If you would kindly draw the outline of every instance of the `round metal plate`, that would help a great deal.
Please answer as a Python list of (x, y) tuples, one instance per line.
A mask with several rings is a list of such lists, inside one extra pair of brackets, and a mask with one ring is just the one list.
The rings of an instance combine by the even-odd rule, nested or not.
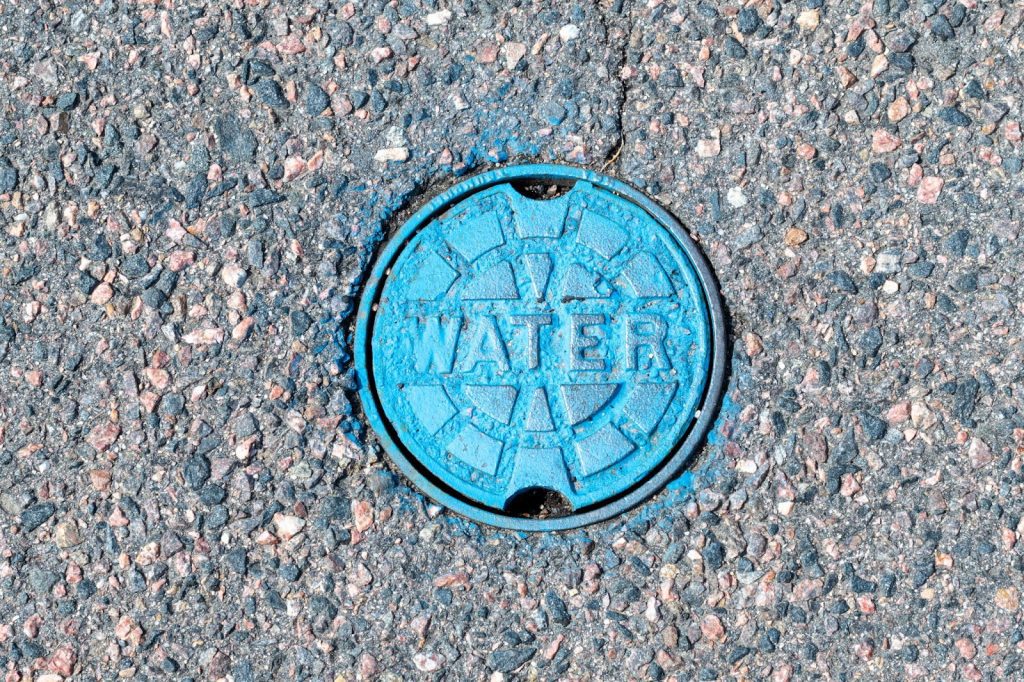
[[(725, 334), (720, 298), (705, 260), (677, 221), (644, 195), (620, 182), (586, 170), (550, 165), (503, 168), (471, 178), (434, 198), (403, 225), (381, 254), (367, 283), (357, 317), (356, 354), (364, 411), (392, 459), (417, 485), (437, 501), (479, 522), (522, 530), (564, 529), (606, 519), (644, 500), (677, 474), (707, 431), (720, 395), (724, 376)], [(525, 188), (555, 184), (569, 189), (550, 198), (535, 197)]]

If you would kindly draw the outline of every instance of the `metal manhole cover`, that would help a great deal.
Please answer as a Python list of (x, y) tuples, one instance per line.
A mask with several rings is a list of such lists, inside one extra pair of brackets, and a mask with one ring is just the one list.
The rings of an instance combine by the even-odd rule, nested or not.
[[(525, 530), (570, 528), (608, 518), (644, 500), (677, 474), (708, 429), (724, 377), (725, 334), (720, 300), (707, 264), (677, 221), (641, 193), (616, 180), (586, 170), (550, 165), (503, 168), (469, 179), (433, 199), (402, 226), (380, 256), (363, 293), (357, 322), (356, 353), (365, 413), (392, 459), (423, 491), (453, 510), (487, 524)], [(548, 197), (532, 195), (533, 186), (564, 188)]]

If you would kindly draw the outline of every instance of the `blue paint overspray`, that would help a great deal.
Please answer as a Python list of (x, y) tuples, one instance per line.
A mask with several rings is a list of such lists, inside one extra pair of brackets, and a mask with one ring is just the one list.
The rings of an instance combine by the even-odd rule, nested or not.
[[(479, 133), (459, 149), (452, 144), (452, 163), (440, 164), (436, 158), (418, 157), (414, 148), (410, 161), (403, 164), (387, 164), (375, 184), (348, 183), (339, 194), (346, 199), (347, 207), (337, 218), (342, 234), (354, 244), (357, 262), (350, 270), (351, 278), (342, 284), (338, 303), (332, 307), (331, 313), (318, 322), (318, 338), (313, 351), (325, 361), (333, 362), (342, 370), (347, 391), (356, 388), (354, 376), (350, 371), (352, 359), (349, 323), (355, 308), (356, 296), (375, 253), (387, 235), (387, 228), (396, 215), (409, 208), (412, 202), (436, 187), (492, 164), (501, 164), (521, 158), (554, 160), (558, 158), (551, 148), (552, 137), (545, 139), (544, 149), (537, 143), (509, 134), (510, 126), (484, 121), (486, 111), (477, 113)], [(733, 376), (713, 429), (702, 452), (695, 455), (694, 467), (669, 483), (662, 493), (640, 509), (615, 520), (587, 529), (537, 535), (486, 528), (450, 512), (443, 512), (439, 520), (450, 534), (466, 537), (533, 538), (533, 542), (562, 544), (594, 541), (619, 532), (624, 525), (639, 519), (656, 522), (660, 519), (677, 517), (683, 505), (718, 476), (724, 465), (722, 450), (730, 425), (735, 423), (738, 410), (731, 398), (737, 377)], [(363, 445), (361, 420), (349, 404), (342, 411), (339, 437), (349, 437), (358, 447)], [(399, 510), (421, 509), (433, 503), (415, 490), (404, 485), (395, 488)]]
[[(337, 295), (329, 313), (315, 323), (313, 354), (347, 372), (345, 383), (349, 389), (357, 388), (352, 370), (352, 342), (348, 323), (355, 309), (356, 299), (354, 292), (358, 290), (393, 218), (412, 204), (424, 191), (474, 171), (487, 164), (503, 163), (516, 158), (535, 158), (542, 153), (538, 145), (508, 134), (508, 128), (495, 125), (481, 125), (482, 132), (458, 153), (451, 163), (439, 164), (436, 158), (418, 157), (414, 152), (410, 161), (402, 164), (390, 163), (385, 166), (379, 182), (372, 184), (343, 181), (336, 183), (335, 195), (345, 198), (348, 208), (336, 217), (338, 232), (355, 247), (355, 261), (347, 270), (351, 278), (342, 284), (343, 291)], [(349, 402), (341, 406), (340, 437), (348, 438), (358, 447), (363, 447), (363, 424)], [(478, 123), (484, 117), (478, 114)]]

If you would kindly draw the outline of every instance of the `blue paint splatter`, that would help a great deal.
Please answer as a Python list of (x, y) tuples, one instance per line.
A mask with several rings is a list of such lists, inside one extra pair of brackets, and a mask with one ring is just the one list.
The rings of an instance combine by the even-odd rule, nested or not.
[[(503, 164), (519, 158), (533, 162), (559, 160), (549, 137), (543, 150), (537, 142), (524, 140), (507, 132), (522, 127), (518, 120), (500, 121), (493, 111), (478, 110), (475, 115), (479, 134), (461, 149), (452, 149), (453, 161), (449, 164), (438, 164), (435, 158), (418, 158), (414, 149), (412, 160), (402, 164), (388, 164), (378, 185), (340, 183), (335, 194), (345, 198), (351, 210), (336, 216), (339, 226), (356, 225), (360, 228), (355, 239), (358, 261), (351, 289), (357, 291), (385, 235), (388, 223), (438, 177), (459, 178), (490, 164)], [(533, 550), (563, 548), (610, 539), (620, 533), (624, 527), (637, 522), (671, 523), (683, 505), (717, 478), (726, 466), (723, 450), (740, 409), (731, 398), (733, 391), (749, 380), (744, 371), (735, 372), (735, 366), (717, 418), (701, 455), (697, 455), (696, 468), (686, 471), (668, 484), (660, 496), (642, 506), (638, 512), (628, 513), (618, 521), (564, 532), (535, 534), (486, 528), (486, 537), (514, 542), (526, 540)], [(329, 354), (326, 359), (351, 372), (352, 354), (347, 322), (357, 305), (354, 295), (347, 305), (318, 321), (316, 330), (321, 336), (313, 347), (315, 355)], [(479, 540), (485, 537), (484, 527), (446, 510), (439, 520), (452, 535)], [(404, 513), (414, 513), (434, 503), (418, 491), (406, 486), (395, 488), (398, 510)], [(362, 427), (349, 406), (342, 414), (341, 437), (347, 437), (360, 447)], [(586, 159), (574, 158), (582, 164)]]
[(707, 488), (725, 471), (726, 465), (723, 448), (730, 439), (728, 435), (731, 431), (741, 408), (733, 401), (731, 395), (738, 382), (738, 374), (734, 374), (730, 379), (728, 389), (724, 394), (719, 413), (707, 437), (703, 455), (696, 463), (696, 467), (685, 471), (678, 477), (667, 484), (664, 493), (640, 508), (638, 519), (655, 521), (665, 516), (669, 511), (686, 503), (702, 490)]
[[(395, 215), (406, 208), (435, 178), (448, 176), (458, 178), (489, 164), (504, 163), (518, 157), (535, 160), (542, 153), (539, 145), (508, 134), (509, 127), (485, 121), (488, 112), (478, 112), (476, 118), (481, 131), (463, 150), (453, 151), (453, 164), (438, 165), (435, 158), (414, 158), (410, 163), (386, 165), (383, 178), (378, 189), (363, 183), (339, 185), (339, 194), (343, 194), (352, 209), (335, 217), (339, 226), (355, 225), (360, 227), (355, 240), (358, 245), (356, 275), (350, 285), (353, 289), (358, 288), (369, 269), (373, 256), (384, 239), (387, 225)], [(356, 300), (353, 296), (345, 307), (326, 316), (316, 323), (322, 338), (313, 345), (315, 354), (331, 353), (329, 359), (341, 367), (350, 365), (352, 357), (345, 323), (355, 310)]]

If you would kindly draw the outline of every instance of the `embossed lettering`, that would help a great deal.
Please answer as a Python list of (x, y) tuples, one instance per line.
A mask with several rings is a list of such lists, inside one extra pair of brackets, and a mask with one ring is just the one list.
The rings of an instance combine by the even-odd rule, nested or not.
[(472, 372), (481, 363), (493, 363), (499, 371), (506, 371), (510, 369), (507, 349), (494, 317), (489, 315), (483, 315), (471, 320), (467, 333), (469, 337), (467, 346), (459, 346), (458, 371), (463, 372)]
[(540, 328), (543, 326), (548, 326), (552, 324), (552, 316), (549, 314), (533, 314), (527, 315), (515, 315), (511, 317), (512, 324), (525, 326), (527, 331), (527, 346), (528, 350), (527, 361), (527, 365), (528, 369), (537, 369), (540, 365)]
[(661, 318), (654, 315), (633, 315), (628, 318), (624, 343), (626, 369), (646, 369), (653, 367), (660, 369), (669, 369), (671, 365), (664, 346), (664, 341), (667, 334), (667, 323)]
[(413, 352), (415, 371), (422, 373), (432, 369), (443, 374), (447, 374), (452, 372), (456, 348), (462, 325), (462, 317), (446, 317), (432, 316), (425, 319), (422, 324), (414, 326), (413, 339)]
[(606, 360), (600, 344), (607, 338), (607, 330), (605, 326), (606, 318), (605, 314), (572, 314), (571, 319), (570, 332), (570, 369), (582, 371), (602, 371), (606, 369)]
[[(435, 372), (442, 374), (475, 372), (482, 364), (492, 365), (494, 371), (529, 371), (560, 366), (566, 357), (548, 358), (541, 356), (553, 350), (568, 354), (567, 366), (570, 371), (608, 372), (617, 369), (627, 371), (669, 370), (672, 365), (666, 345), (669, 324), (662, 317), (652, 314), (626, 314), (611, 320), (605, 313), (572, 313), (567, 319), (548, 313), (529, 313), (521, 312), (504, 316), (484, 315), (476, 317), (456, 316), (431, 316), (412, 319), (412, 359), (416, 373)], [(552, 346), (561, 335), (551, 336), (553, 329), (560, 329), (565, 325), (569, 344)]]

